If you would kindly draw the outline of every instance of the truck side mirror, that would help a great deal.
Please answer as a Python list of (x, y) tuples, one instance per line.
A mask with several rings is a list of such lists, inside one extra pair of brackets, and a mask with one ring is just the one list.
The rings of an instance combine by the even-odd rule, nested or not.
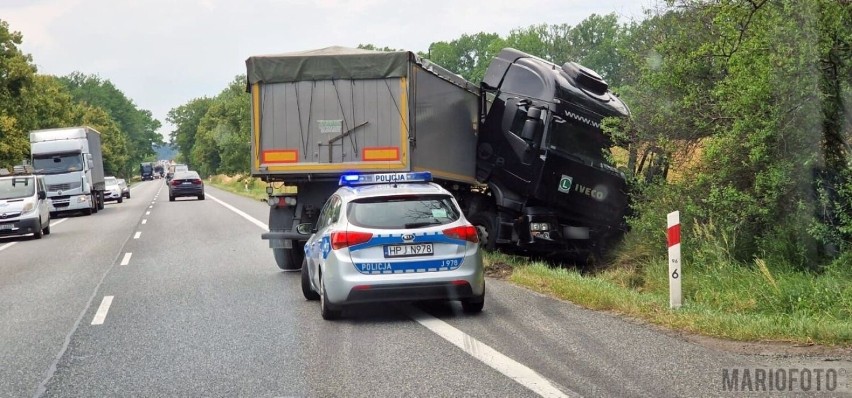
[(94, 166), (93, 160), (91, 154), (87, 154), (86, 156), (87, 168), (91, 169), (95, 167)]
[(43, 200), (46, 199), (46, 192), (44, 191), (39, 191), (37, 195), (39, 200)]
[(543, 134), (543, 124), (541, 120), (541, 108), (532, 107), (527, 110), (525, 117), (526, 116), (520, 136), (525, 140), (529, 142), (532, 147), (539, 147), (539, 142)]

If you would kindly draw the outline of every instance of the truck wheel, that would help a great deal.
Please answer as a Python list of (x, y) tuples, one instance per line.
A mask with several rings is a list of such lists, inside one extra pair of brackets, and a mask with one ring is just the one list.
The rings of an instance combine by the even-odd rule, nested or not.
[(293, 249), (275, 248), (274, 247), (273, 252), (276, 262), (280, 269), (287, 271), (299, 271), (304, 257), (304, 248), (305, 242), (294, 241), (293, 244)]
[(333, 309), (328, 302), (327, 294), (326, 294), (323, 275), (320, 273), (320, 291), (321, 289), (320, 297), (321, 315), (324, 320), (335, 320), (340, 318), (342, 314), (342, 311), (338, 309)]
[(48, 220), (47, 223), (44, 227), (43, 229), (43, 233), (44, 235), (48, 235), (51, 233), (50, 226), (50, 219), (48, 216)]
[(307, 260), (303, 259), (301, 271), (301, 288), (304, 296), (307, 300), (311, 301), (315, 301), (320, 299), (319, 295), (311, 286), (309, 275)]
[(93, 193), (90, 197), (91, 202), (91, 208), (89, 213), (87, 210), (87, 214), (95, 214), (98, 212), (99, 208), (97, 204), (97, 195)]
[(98, 200), (97, 201), (97, 209), (99, 210), (103, 210), (105, 206), (105, 202), (104, 193), (102, 192), (98, 192), (97, 195)]
[(476, 213), (469, 218), (469, 222), (477, 229), (481, 248), (490, 251), (495, 250), (496, 246), (497, 233), (496, 232), (496, 216), (493, 211), (488, 210)]

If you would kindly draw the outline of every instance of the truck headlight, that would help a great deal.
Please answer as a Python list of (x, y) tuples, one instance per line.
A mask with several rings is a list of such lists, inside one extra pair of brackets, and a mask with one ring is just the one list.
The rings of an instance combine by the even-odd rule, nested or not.
[(88, 201), (88, 197), (85, 195), (81, 195), (77, 197), (77, 202), (79, 203), (83, 203)]

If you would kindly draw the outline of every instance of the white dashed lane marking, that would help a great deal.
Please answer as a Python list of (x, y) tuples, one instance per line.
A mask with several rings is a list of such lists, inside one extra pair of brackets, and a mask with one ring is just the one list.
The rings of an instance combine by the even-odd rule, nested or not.
[(147, 219), (143, 219), (141, 223), (142, 225), (143, 223), (143, 225), (147, 223)]
[(126, 252), (128, 253), (125, 253), (120, 265), (124, 266), (129, 264), (132, 254), (131, 252)]
[(139, 239), (141, 235), (141, 231), (137, 231), (134, 236), (134, 239)]
[(102, 301), (92, 321), (91, 325), (99, 325), (103, 324), (114, 297), (115, 296), (105, 296)]

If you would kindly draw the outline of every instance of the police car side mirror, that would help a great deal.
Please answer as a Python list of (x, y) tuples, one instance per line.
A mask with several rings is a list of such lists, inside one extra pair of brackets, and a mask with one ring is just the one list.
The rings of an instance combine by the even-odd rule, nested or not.
[(311, 223), (300, 223), (296, 228), (297, 233), (298, 233), (302, 235), (309, 235), (316, 232), (316, 230)]

